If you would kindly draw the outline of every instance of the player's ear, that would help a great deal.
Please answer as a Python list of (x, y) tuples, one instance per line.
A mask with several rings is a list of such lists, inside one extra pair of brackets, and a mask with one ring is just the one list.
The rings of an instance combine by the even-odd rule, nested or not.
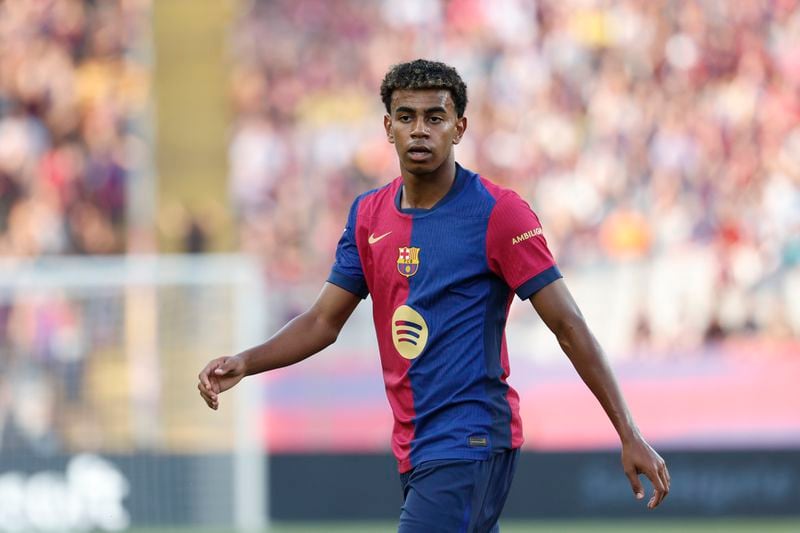
[(384, 126), (386, 133), (388, 142), (394, 144), (394, 138), (393, 134), (391, 130), (392, 121), (390, 116), (387, 113), (384, 117)]
[(467, 118), (464, 116), (457, 118), (456, 125), (456, 134), (453, 139), (453, 144), (459, 144), (460, 141), (467, 128)]

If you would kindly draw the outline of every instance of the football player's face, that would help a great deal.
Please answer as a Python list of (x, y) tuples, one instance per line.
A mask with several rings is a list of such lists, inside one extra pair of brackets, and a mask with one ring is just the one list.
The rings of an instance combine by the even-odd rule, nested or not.
[(389, 142), (395, 144), (401, 167), (413, 174), (421, 175), (433, 173), (447, 161), (452, 160), (452, 146), (459, 143), (466, 128), (466, 118), (457, 116), (451, 93), (447, 90), (428, 89), (424, 90), (397, 90), (392, 93), (391, 114), (384, 116), (384, 124)]

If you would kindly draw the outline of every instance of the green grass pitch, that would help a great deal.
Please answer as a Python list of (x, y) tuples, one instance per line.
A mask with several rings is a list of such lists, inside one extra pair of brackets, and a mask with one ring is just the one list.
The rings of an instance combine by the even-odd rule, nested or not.
[[(546, 532), (563, 533), (630, 533), (638, 532), (655, 533), (705, 533), (709, 532), (724, 533), (800, 533), (800, 517), (796, 518), (739, 518), (717, 519), (664, 519), (642, 520), (610, 520), (606, 519), (571, 521), (501, 521), (501, 533), (542, 533)], [(268, 533), (396, 533), (396, 524), (392, 522), (360, 522), (352, 523), (332, 522), (334, 523), (275, 523)], [(131, 529), (128, 533), (184, 533), (190, 531), (194, 533), (237, 533), (232, 529), (217, 528), (211, 529), (199, 529), (151, 528), (149, 529)]]

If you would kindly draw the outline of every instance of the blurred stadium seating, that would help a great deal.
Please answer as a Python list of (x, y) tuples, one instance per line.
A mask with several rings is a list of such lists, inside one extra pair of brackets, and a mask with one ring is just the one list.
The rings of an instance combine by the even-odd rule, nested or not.
[[(253, 2), (241, 13), (233, 37), (232, 91), (235, 119), (230, 148), (230, 188), (240, 217), (242, 248), (266, 258), (270, 274), (283, 285), (318, 281), (325, 274), (349, 203), (358, 192), (382, 184), (398, 173), (392, 146), (384, 142), (378, 118), (384, 112), (376, 90), (388, 65), (424, 55), (448, 60), (465, 76), (469, 89), (469, 131), (457, 152), (459, 161), (520, 192), (539, 214), (561, 267), (573, 272), (621, 265), (639, 273), (618, 289), (632, 293), (637, 335), (628, 344), (648, 342), (658, 349), (678, 343), (700, 344), (707, 338), (743, 333), (778, 338), (796, 337), (800, 331), (800, 311), (787, 295), (786, 277), (800, 265), (800, 51), (798, 4), (793, 1), (754, 1), (738, 7), (722, 2), (608, 1), (534, 2), (477, 0), (376, 2), (306, 0)], [(689, 277), (694, 283), (684, 294), (680, 280)], [(664, 309), (674, 297), (682, 302), (678, 309)], [(699, 316), (685, 313), (695, 306), (703, 308)]]
[[(384, 183), (398, 173), (395, 152), (383, 139), (378, 84), (389, 65), (424, 55), (457, 66), (469, 86), (469, 131), (457, 150), (458, 161), (525, 196), (541, 218), (549, 242), (593, 328), (620, 372), (635, 411), (660, 444), (673, 447), (800, 446), (799, 400), (793, 386), (800, 357), (800, 2), (793, 0), (671, 2), (631, 0), (241, 0), (229, 32), (230, 122), (228, 188), (239, 251), (260, 261), (272, 323), (280, 324), (306, 306), (326, 275), (350, 203), (356, 194)], [(172, 290), (154, 305), (130, 300), (124, 286), (85, 293), (65, 287), (31, 291), (23, 275), (29, 268), (54, 283), (64, 275), (38, 267), (61, 256), (90, 258), (131, 252), (131, 208), (143, 146), (154, 141), (141, 133), (151, 120), (154, 68), (142, 51), (151, 39), (152, 0), (0, 0), (0, 341), (0, 452), (6, 460), (91, 452), (225, 453), (233, 447), (199, 411), (191, 384), (199, 362), (230, 348), (230, 334), (207, 335), (216, 316), (200, 311), (226, 309), (231, 300), (214, 292), (198, 308), (196, 291)], [(386, 451), (390, 421), (379, 378), (368, 310), (363, 304), (330, 354), (267, 378), (263, 428), (275, 451)], [(611, 447), (614, 438), (599, 412), (577, 415), (571, 426), (545, 407), (556, 402), (572, 412), (585, 413), (594, 407), (527, 305), (515, 304), (508, 330), (517, 383), (523, 394), (528, 446), (549, 449)], [(151, 327), (131, 319), (157, 307), (155, 363), (165, 377), (139, 414), (159, 412), (164, 432), (127, 418), (138, 407), (135, 384), (144, 358), (131, 338)], [(187, 227), (182, 251), (203, 252), (208, 234), (220, 230), (198, 222)], [(652, 397), (673, 398), (668, 409)]]

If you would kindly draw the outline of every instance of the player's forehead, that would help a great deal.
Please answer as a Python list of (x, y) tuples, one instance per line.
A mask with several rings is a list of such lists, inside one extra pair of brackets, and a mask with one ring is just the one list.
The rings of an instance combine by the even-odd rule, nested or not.
[(420, 112), (439, 107), (446, 109), (448, 113), (455, 113), (455, 105), (450, 91), (446, 89), (399, 89), (392, 92), (391, 107), (392, 113), (399, 108), (405, 108)]

